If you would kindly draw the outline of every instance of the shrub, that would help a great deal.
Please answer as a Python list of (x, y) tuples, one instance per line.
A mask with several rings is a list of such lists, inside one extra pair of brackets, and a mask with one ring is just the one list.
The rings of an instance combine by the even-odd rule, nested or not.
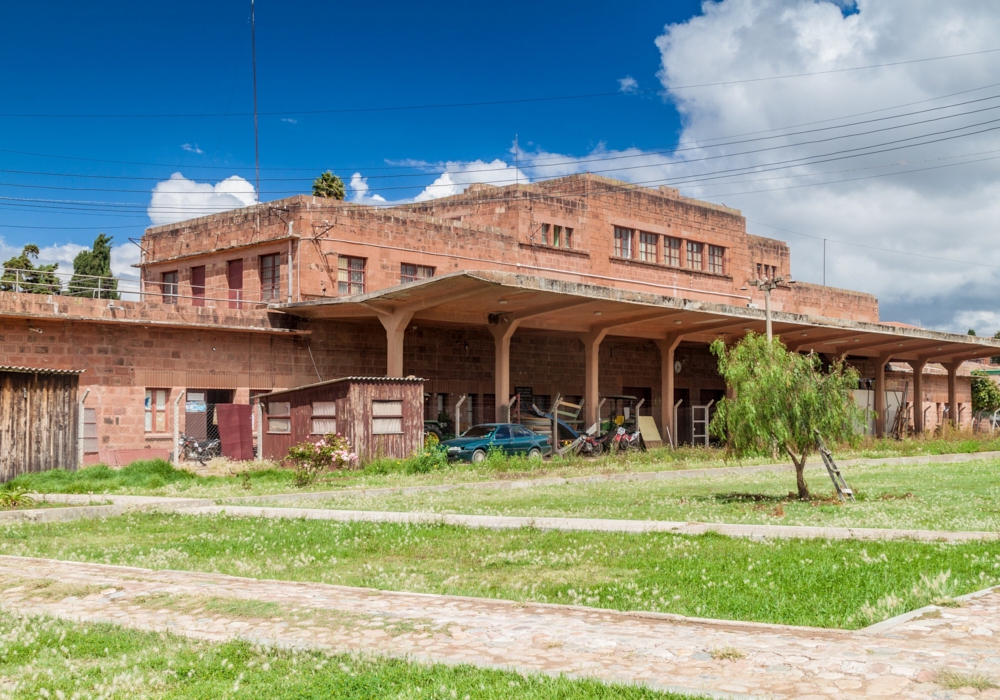
[(357, 463), (358, 456), (352, 452), (348, 439), (338, 434), (329, 434), (315, 442), (305, 441), (289, 448), (287, 459), (292, 463), (294, 474), (294, 484), (299, 487), (304, 487), (312, 484), (321, 472), (350, 467)]

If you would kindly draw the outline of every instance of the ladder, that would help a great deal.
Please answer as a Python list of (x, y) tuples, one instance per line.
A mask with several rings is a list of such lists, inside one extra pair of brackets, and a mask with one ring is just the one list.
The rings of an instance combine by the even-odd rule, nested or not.
[[(711, 417), (710, 410), (715, 401), (711, 400), (706, 406), (691, 406), (692, 414), (691, 427), (692, 445), (702, 441), (707, 448), (710, 443), (710, 434), (709, 429)], [(700, 411), (702, 416), (700, 419), (696, 416)]]
[(816, 433), (817, 448), (821, 455), (829, 475), (832, 481), (840, 501), (845, 503), (848, 499), (854, 503), (855, 499), (853, 491), (848, 485), (839, 469), (835, 463), (831, 453), (820, 436), (818, 429)]

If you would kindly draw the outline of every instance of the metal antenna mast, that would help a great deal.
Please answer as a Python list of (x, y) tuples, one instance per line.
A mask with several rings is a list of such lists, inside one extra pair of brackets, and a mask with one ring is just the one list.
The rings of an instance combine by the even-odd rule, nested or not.
[(250, 4), (251, 14), (251, 33), (252, 55), (253, 95), (254, 125), (255, 157), (256, 189), (257, 197), (259, 203), (261, 200), (259, 169), (259, 141), (258, 118), (257, 89), (256, 57), (255, 44), (255, 16), (254, 12), (255, 4), (255, 0), (251, 0)]

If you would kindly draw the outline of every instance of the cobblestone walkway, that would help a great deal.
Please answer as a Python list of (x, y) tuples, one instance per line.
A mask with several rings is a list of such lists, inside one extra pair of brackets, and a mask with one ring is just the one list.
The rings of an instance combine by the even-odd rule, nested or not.
[[(1000, 592), (965, 597), (963, 607), (926, 610), (858, 632), (688, 619), (662, 614), (624, 614), (583, 608), (380, 591), (320, 584), (265, 581), (202, 573), (145, 569), (0, 556), (0, 606), (24, 613), (44, 613), (75, 621), (109, 621), (141, 629), (162, 630), (215, 641), (239, 637), (264, 643), (311, 646), (338, 651), (366, 651), (450, 663), (466, 663), (641, 683), (657, 688), (725, 697), (821, 698), (882, 697), (925, 698), (1000, 698), (1000, 690), (944, 690), (933, 681), (939, 669), (1000, 677)], [(261, 617), (253, 617), (253, 605), (242, 615), (226, 615), (198, 602), (218, 599), (271, 602)]]

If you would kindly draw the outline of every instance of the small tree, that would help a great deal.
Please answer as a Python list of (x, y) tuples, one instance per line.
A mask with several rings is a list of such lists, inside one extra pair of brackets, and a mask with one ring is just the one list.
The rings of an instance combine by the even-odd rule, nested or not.
[(74, 259), (73, 276), (69, 285), (68, 294), (72, 296), (81, 296), (108, 299), (119, 299), (117, 288), (118, 280), (112, 278), (111, 263), (111, 253), (113, 238), (101, 232), (94, 242), (91, 250), (82, 250)]
[(721, 400), (710, 427), (713, 434), (726, 440), (728, 452), (737, 456), (766, 455), (780, 449), (790, 457), (795, 467), (798, 498), (805, 499), (811, 497), (803, 474), (807, 457), (816, 450), (816, 431), (828, 441), (856, 441), (863, 414), (854, 401), (852, 392), (858, 387), (859, 373), (840, 359), (831, 365), (828, 372), (824, 372), (819, 356), (789, 353), (779, 339), (768, 341), (764, 336), (751, 333), (729, 350), (721, 339), (712, 343), (711, 350), (719, 359), (719, 374), (735, 392), (735, 397)]
[(344, 200), (345, 196), (345, 188), (344, 183), (340, 177), (333, 175), (331, 171), (326, 171), (314, 180), (312, 188), (313, 196), (325, 198), (330, 198), (338, 200)]
[(60, 281), (54, 274), (58, 267), (58, 263), (35, 266), (33, 260), (37, 259), (40, 252), (38, 246), (34, 244), (29, 244), (24, 246), (20, 255), (3, 262), (4, 272), (0, 280), (0, 290), (39, 294), (60, 294), (62, 290)]
[(972, 370), (971, 387), (973, 411), (995, 411), (1000, 408), (1000, 387), (984, 370)]

